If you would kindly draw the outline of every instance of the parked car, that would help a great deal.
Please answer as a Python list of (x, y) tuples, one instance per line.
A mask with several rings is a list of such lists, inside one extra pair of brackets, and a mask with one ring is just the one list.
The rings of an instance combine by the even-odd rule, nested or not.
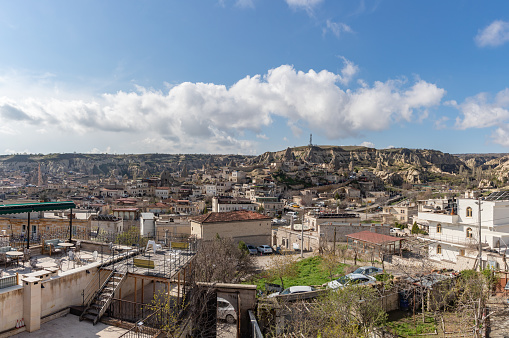
[(360, 274), (372, 276), (378, 274), (383, 273), (383, 269), (372, 266), (362, 266), (364, 267), (360, 267), (350, 274), (348, 275), (355, 274)]
[(262, 253), (263, 254), (269, 254), (273, 252), (271, 246), (267, 245), (262, 245), (257, 247), (258, 252)]
[(299, 293), (315, 291), (316, 289), (310, 286), (293, 286), (288, 288), (287, 288), (281, 292), (276, 292), (269, 295), (267, 296), (271, 298), (280, 295), (287, 295)]
[(235, 310), (232, 304), (225, 299), (220, 297), (217, 297), (217, 318), (221, 320), (225, 320), (227, 323), (232, 324), (236, 322), (236, 319), (237, 315)]
[(376, 282), (376, 279), (373, 277), (361, 274), (355, 274), (354, 273), (341, 277), (339, 279), (331, 281), (332, 282), (327, 283), (327, 288), (334, 289), (342, 288), (347, 286), (372, 284)]
[(249, 254), (254, 255), (256, 255), (258, 252), (257, 247), (256, 249), (253, 245), (247, 244), (247, 247), (249, 251)]

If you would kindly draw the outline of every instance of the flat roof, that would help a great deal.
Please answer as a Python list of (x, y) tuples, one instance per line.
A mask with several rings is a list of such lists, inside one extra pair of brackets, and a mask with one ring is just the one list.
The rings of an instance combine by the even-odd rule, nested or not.
[(76, 208), (76, 204), (72, 201), (65, 201), (63, 202), (46, 202), (32, 203), (12, 204), (8, 204), (0, 205), (0, 215), (8, 214), (12, 214), (34, 212), (40, 211), (63, 210)]
[(371, 243), (378, 244), (388, 243), (403, 240), (402, 238), (395, 237), (377, 233), (369, 231), (363, 231), (361, 232), (355, 233), (347, 235), (345, 236), (347, 237)]

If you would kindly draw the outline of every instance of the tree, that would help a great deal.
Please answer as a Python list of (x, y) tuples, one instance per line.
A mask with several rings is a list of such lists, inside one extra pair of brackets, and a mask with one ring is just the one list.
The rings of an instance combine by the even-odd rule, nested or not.
[(196, 282), (207, 282), (238, 283), (255, 271), (255, 266), (251, 256), (244, 251), (240, 250), (238, 245), (236, 245), (230, 237), (218, 238), (208, 241), (202, 241), (199, 245), (194, 261)]
[(295, 256), (288, 254), (283, 254), (281, 255), (273, 255), (267, 265), (267, 271), (269, 279), (274, 279), (276, 278), (280, 280), (282, 288), (284, 289), (283, 277), (294, 277), (298, 274), (297, 265), (297, 260)]
[(333, 277), (334, 271), (336, 271), (340, 263), (339, 262), (339, 257), (329, 250), (325, 250), (323, 255), (322, 256), (321, 268), (328, 274), (331, 281), (332, 281)]
[(420, 230), (416, 222), (414, 222), (412, 227), (411, 232), (413, 234), (419, 234), (420, 232)]
[(385, 323), (387, 315), (381, 304), (378, 289), (368, 286), (352, 286), (324, 293), (320, 297), (311, 303), (300, 302), (294, 303), (287, 303), (279, 307), (280, 317), (285, 316), (284, 327), (277, 327), (276, 330), (289, 336), (330, 338), (341, 337), (347, 338), (370, 337), (375, 328)]

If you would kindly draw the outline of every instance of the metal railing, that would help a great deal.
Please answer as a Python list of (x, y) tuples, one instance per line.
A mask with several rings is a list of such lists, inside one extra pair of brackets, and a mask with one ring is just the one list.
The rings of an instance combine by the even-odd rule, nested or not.
[(470, 238), (448, 235), (437, 233), (431, 233), (433, 234), (425, 235), (421, 235), (417, 236), (422, 238), (429, 239), (446, 242), (455, 244), (470, 245), (478, 245), (479, 242), (477, 238), (474, 237)]
[[(99, 267), (96, 272), (92, 277), (92, 278), (82, 291), (83, 304), (82, 305), (86, 307), (92, 300), (96, 294), (101, 288), (102, 283), (106, 282), (113, 271), (102, 271)], [(104, 278), (101, 284), (101, 271)]]
[(258, 324), (256, 317), (253, 312), (252, 310), (248, 310), (252, 331), (252, 337), (255, 338), (263, 338), (263, 335)]
[(6, 288), (17, 285), (17, 276), (15, 275), (13, 276), (9, 276), (0, 278), (0, 289)]
[(154, 319), (160, 316), (161, 309), (157, 309), (154, 313), (151, 314), (139, 321), (127, 332), (120, 336), (120, 338), (149, 338), (156, 337), (162, 332), (159, 329), (151, 327), (153, 323)]

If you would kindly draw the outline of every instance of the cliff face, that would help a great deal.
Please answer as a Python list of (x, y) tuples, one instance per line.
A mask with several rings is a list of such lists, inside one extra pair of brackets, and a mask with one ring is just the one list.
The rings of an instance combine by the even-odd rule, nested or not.
[(461, 165), (465, 166), (465, 163), (457, 157), (449, 154), (433, 150), (409, 149), (404, 148), (379, 150), (362, 147), (323, 147), (312, 146), (308, 147), (289, 148), (283, 151), (273, 152), (268, 152), (256, 157), (251, 160), (253, 164), (267, 164), (271, 162), (280, 161), (298, 160), (312, 164), (328, 164), (335, 169), (347, 169), (351, 166), (376, 168), (380, 171), (389, 167), (406, 167), (411, 166), (420, 169), (430, 170), (435, 172), (458, 173)]

